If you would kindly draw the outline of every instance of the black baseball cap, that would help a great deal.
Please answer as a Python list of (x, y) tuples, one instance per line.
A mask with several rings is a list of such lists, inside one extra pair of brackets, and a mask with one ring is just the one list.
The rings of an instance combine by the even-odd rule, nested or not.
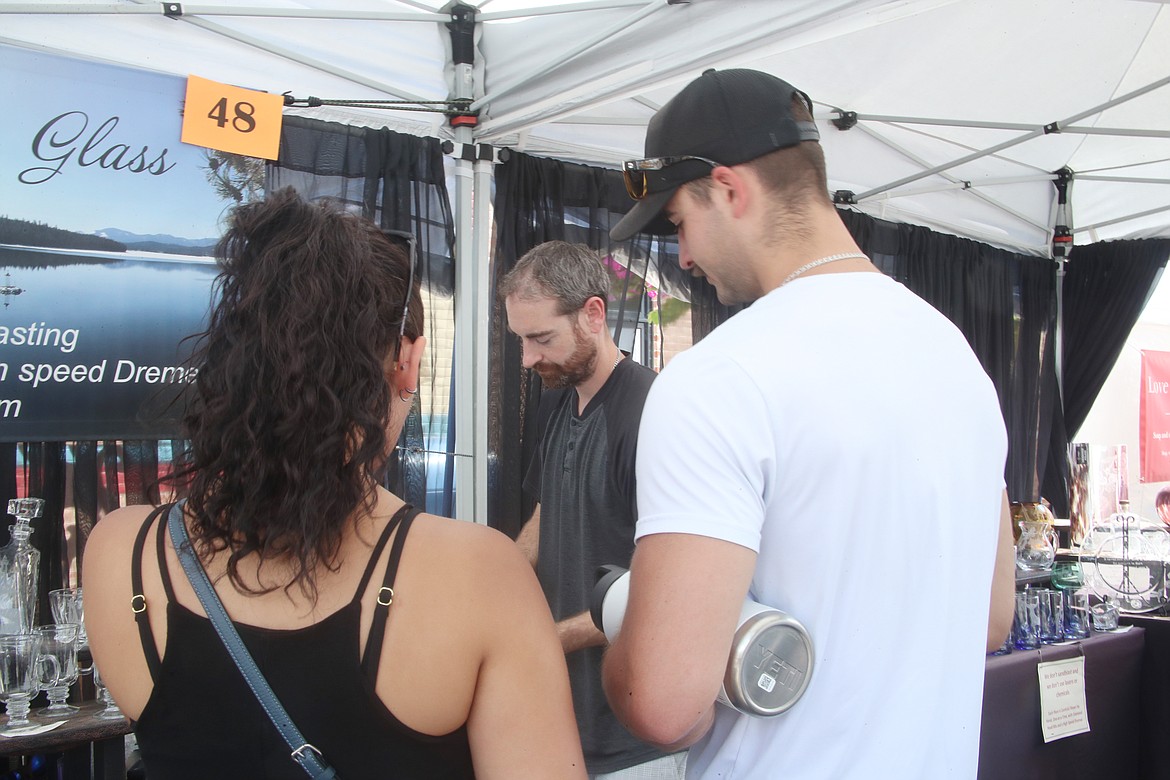
[[(690, 83), (658, 111), (649, 123), (645, 143), (645, 158), (689, 157), (645, 174), (635, 167), (645, 179), (645, 194), (610, 232), (611, 240), (623, 241), (640, 231), (656, 234), (674, 234), (675, 227), (660, 214), (680, 186), (709, 174), (713, 164), (737, 165), (801, 142), (819, 140), (819, 133), (814, 122), (796, 120), (792, 113), (792, 96), (798, 93), (812, 112), (811, 99), (781, 79), (763, 72), (745, 69), (715, 70), (711, 69)], [(626, 162), (627, 169), (637, 161)]]

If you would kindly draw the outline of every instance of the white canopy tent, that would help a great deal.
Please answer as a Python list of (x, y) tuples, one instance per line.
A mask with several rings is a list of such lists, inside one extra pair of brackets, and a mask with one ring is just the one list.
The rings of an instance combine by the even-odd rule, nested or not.
[[(1054, 234), (1066, 231), (1077, 244), (1124, 238), (1170, 237), (1170, 0), (474, 0), (459, 5), (432, 0), (254, 0), (246, 7), (230, 0), (183, 3), (78, 1), (0, 3), (0, 42), (183, 76), (190, 74), (254, 89), (333, 101), (423, 100), (475, 112), (478, 123), (452, 130), (445, 115), (345, 105), (285, 109), (289, 112), (610, 167), (641, 154), (645, 123), (678, 89), (708, 67), (752, 67), (780, 75), (812, 96), (829, 164), (830, 186), (841, 203), (880, 218), (916, 224), (1038, 256), (1051, 256)], [(471, 208), (490, 201), (491, 162), (456, 162), (457, 280), (458, 408), (475, 412), (461, 415), (456, 445), (476, 466), (458, 473), (459, 516), (483, 521), (486, 516), (487, 345), (489, 212)], [(455, 15), (474, 27), (475, 63), (452, 64), (450, 26)]]

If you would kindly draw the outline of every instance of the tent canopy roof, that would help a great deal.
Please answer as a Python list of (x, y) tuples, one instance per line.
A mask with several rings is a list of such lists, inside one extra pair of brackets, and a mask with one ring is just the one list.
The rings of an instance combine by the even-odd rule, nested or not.
[[(475, 140), (540, 155), (607, 166), (641, 155), (646, 122), (677, 90), (708, 67), (750, 67), (776, 73), (812, 96), (827, 156), (831, 189), (852, 192), (857, 208), (878, 217), (917, 224), (1034, 254), (1049, 254), (1054, 224), (1068, 224), (1077, 242), (1170, 235), (1170, 46), (1169, 0), (741, 0), (733, 4), (713, 0), (466, 0), (477, 11), (476, 65), (469, 96), (480, 115)], [(448, 101), (454, 94), (448, 28), (453, 4), (429, 0), (251, 0), (246, 8), (231, 0), (182, 3), (181, 17), (169, 18), (162, 11), (175, 3), (131, 2), (12, 3), (0, 1), (0, 42), (183, 76), (190, 74), (303, 99)], [(338, 106), (286, 109), (307, 116), (442, 137), (452, 136), (443, 114)], [(1068, 214), (1058, 218), (1054, 180), (1059, 169), (1072, 171)], [(846, 112), (857, 113), (856, 126), (840, 131), (832, 123)]]

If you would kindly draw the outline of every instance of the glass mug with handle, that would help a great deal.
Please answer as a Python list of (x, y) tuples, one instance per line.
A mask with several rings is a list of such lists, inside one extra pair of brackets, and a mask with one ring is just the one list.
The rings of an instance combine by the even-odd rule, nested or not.
[[(57, 660), (52, 656), (41, 653), (41, 636), (36, 633), (0, 635), (0, 697), (7, 705), (8, 721), (0, 730), (7, 733), (17, 733), (33, 725), (28, 716), (32, 698), (40, 691), (39, 682), (43, 677), (54, 680), (58, 677)], [(48, 673), (42, 673), (41, 669), (46, 665), (50, 667)]]
[(78, 707), (67, 703), (69, 688), (78, 679), (78, 643), (79, 625), (71, 623), (61, 623), (53, 625), (39, 626), (34, 630), (40, 637), (40, 652), (46, 657), (54, 659), (54, 669), (51, 675), (45, 673), (43, 669), (39, 670), (39, 687), (46, 692), (49, 700), (48, 706), (37, 711), (37, 715), (43, 719), (59, 719), (69, 717), (79, 711)]

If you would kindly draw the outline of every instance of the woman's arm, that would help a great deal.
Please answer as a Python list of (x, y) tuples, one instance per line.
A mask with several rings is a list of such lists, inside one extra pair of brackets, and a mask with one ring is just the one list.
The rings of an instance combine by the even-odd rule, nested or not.
[[(122, 710), (130, 718), (137, 720), (153, 688), (131, 605), (132, 590), (131, 577), (132, 548), (138, 531), (152, 507), (146, 506), (131, 506), (110, 513), (95, 525), (86, 543), (82, 582), (85, 601), (85, 621), (89, 644), (102, 678)], [(165, 630), (164, 605), (158, 598), (148, 599), (147, 603), (157, 646), (166, 638), (158, 633)], [(158, 579), (156, 567), (146, 566), (147, 591), (157, 593), (155, 585)], [(143, 556), (154, 556), (153, 530)], [(152, 606), (159, 614), (150, 613)]]
[(493, 532), (482, 534), (485, 541), (479, 553), (480, 589), (490, 589), (492, 609), (480, 610), (476, 622), (483, 636), (483, 656), (467, 725), (477, 780), (508, 780), (586, 777), (563, 652), (546, 602), (533, 571), (519, 550), (506, 536)]

